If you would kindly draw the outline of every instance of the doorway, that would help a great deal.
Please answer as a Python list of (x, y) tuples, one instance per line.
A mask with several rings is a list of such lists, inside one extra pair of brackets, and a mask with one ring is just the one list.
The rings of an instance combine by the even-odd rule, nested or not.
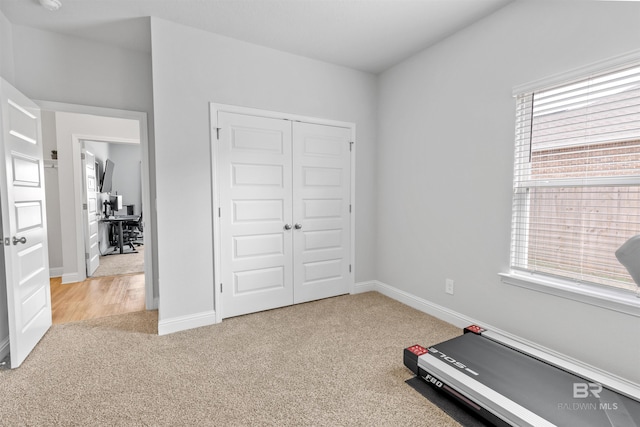
[[(46, 117), (55, 124), (55, 140), (53, 148), (49, 140), (49, 148), (56, 151), (59, 189), (59, 198), (50, 204), (60, 211), (59, 225), (53, 219), (53, 245), (58, 240), (60, 259), (52, 259), (51, 266), (52, 301), (54, 308), (61, 305), (57, 298), (64, 298), (63, 304), (88, 313), (90, 317), (157, 308), (157, 287), (154, 280), (152, 221), (153, 213), (144, 207), (150, 206), (149, 152), (146, 113), (48, 102), (38, 102), (43, 111), (43, 134), (46, 143)], [(96, 154), (95, 169), (96, 188), (99, 196), (93, 209), (104, 216), (103, 203), (117, 192), (124, 204), (121, 210), (108, 211), (112, 215), (122, 215), (132, 210), (139, 216), (145, 211), (144, 219), (140, 224), (140, 232), (135, 241), (137, 249), (121, 256), (131, 256), (120, 267), (117, 259), (120, 255), (109, 256), (109, 269), (104, 273), (87, 272), (85, 259), (88, 252), (85, 242), (86, 205), (82, 155), (84, 149)], [(120, 175), (114, 174), (113, 178), (122, 182), (118, 188), (114, 187), (110, 194), (100, 189), (107, 159), (113, 163), (113, 157), (119, 158), (116, 169), (120, 168)], [(109, 225), (100, 223), (99, 235), (100, 254), (106, 256), (114, 251), (115, 242), (109, 232)], [(97, 296), (97, 304), (83, 308), (77, 302), (79, 297), (86, 302), (92, 300), (88, 295)], [(117, 298), (108, 292), (115, 292), (121, 300), (122, 308), (115, 307)], [(128, 148), (138, 152), (136, 156), (124, 153)], [(85, 120), (80, 125), (74, 124), (73, 118)], [(45, 158), (49, 158), (49, 151), (45, 145)], [(138, 264), (132, 269), (124, 264)], [(64, 314), (63, 318), (79, 319)], [(122, 133), (115, 132), (114, 128), (120, 128)]]

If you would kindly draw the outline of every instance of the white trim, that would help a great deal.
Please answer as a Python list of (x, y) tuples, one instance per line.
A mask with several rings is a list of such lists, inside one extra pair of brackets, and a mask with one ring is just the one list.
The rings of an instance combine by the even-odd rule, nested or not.
[(379, 281), (369, 281), (356, 284), (356, 290), (362, 292), (375, 291), (411, 307), (461, 328), (474, 324), (507, 338), (513, 343), (517, 343), (535, 349), (538, 354), (547, 354), (547, 359), (555, 360), (557, 364), (561, 361), (566, 366), (571, 365), (585, 377), (606, 385), (636, 399), (640, 399), (640, 384), (636, 383), (583, 362), (525, 339), (497, 328), (478, 319), (474, 319), (452, 310), (411, 294)]
[[(74, 283), (83, 281), (82, 275), (77, 272), (73, 272), (75, 273), (68, 273), (62, 274), (61, 284), (65, 284)], [(84, 265), (81, 266), (84, 267)]]
[(461, 328), (467, 327), (472, 324), (480, 324), (476, 320), (422, 298), (416, 296), (379, 281), (374, 280), (367, 282), (361, 282), (356, 285), (356, 293), (371, 291), (378, 292), (401, 303)]
[(357, 294), (361, 293), (374, 291), (378, 291), (378, 287), (382, 283), (375, 280), (371, 280), (371, 281), (362, 282), (358, 282), (354, 284), (351, 294)]
[(509, 273), (498, 273), (503, 283), (513, 285), (531, 290), (548, 294), (583, 303), (619, 312), (637, 317), (640, 317), (640, 298), (636, 296), (630, 291), (614, 289), (609, 289), (600, 286), (573, 282), (531, 273), (513, 271)]
[[(154, 295), (154, 289), (159, 289), (154, 273), (153, 256), (156, 238), (153, 232), (153, 222), (156, 216), (155, 211), (156, 204), (151, 202), (151, 165), (147, 116), (146, 112), (108, 108), (39, 100), (33, 101), (43, 110), (60, 112), (84, 114), (134, 120), (139, 121), (142, 171), (142, 198), (145, 209), (143, 223), (146, 230), (144, 234), (145, 254), (144, 264), (145, 282), (145, 306), (148, 311), (159, 307), (153, 300), (159, 296)], [(82, 222), (80, 220), (80, 229), (76, 225), (77, 241), (83, 242), (77, 248), (78, 269), (84, 268), (84, 242)], [(79, 159), (76, 155), (75, 148), (76, 144), (72, 144), (74, 175), (79, 172)], [(106, 141), (106, 139), (102, 137), (85, 136), (85, 139)], [(73, 275), (75, 281), (84, 274), (78, 272)], [(67, 283), (64, 277), (69, 275), (63, 275), (63, 283)], [(131, 142), (123, 139), (119, 142)], [(76, 206), (82, 206), (80, 201)], [(81, 220), (82, 215), (78, 216)]]
[(204, 312), (160, 320), (158, 323), (158, 335), (164, 335), (200, 327), (213, 325), (217, 323), (215, 311), (207, 311)]
[(355, 289), (354, 281), (356, 268), (355, 255), (355, 225), (356, 199), (355, 195), (356, 141), (356, 127), (355, 123), (320, 118), (232, 105), (215, 103), (211, 102), (209, 106), (210, 122), (210, 142), (212, 146), (210, 150), (212, 191), (213, 249), (214, 291), (214, 310), (217, 314), (216, 322), (221, 322), (223, 317), (222, 296), (220, 290), (221, 277), (219, 269), (214, 267), (221, 265), (220, 252), (220, 242), (217, 237), (220, 233), (219, 218), (217, 214), (220, 204), (217, 177), (218, 173), (217, 158), (218, 144), (215, 136), (218, 129), (218, 112), (224, 112), (255, 116), (267, 118), (283, 119), (321, 125), (346, 128), (351, 130), (352, 151), (351, 149), (350, 203), (352, 207), (350, 217), (351, 238), (350, 247), (350, 263), (352, 267), (349, 279), (349, 290), (352, 294)]
[(1, 341), (0, 342), (0, 360), (2, 360), (9, 354), (10, 350), (10, 338), (8, 335), (6, 338)]
[(521, 94), (536, 91), (544, 90), (551, 87), (578, 79), (586, 78), (591, 75), (614, 69), (618, 67), (632, 66), (640, 63), (640, 49), (616, 56), (579, 67), (563, 72), (552, 75), (527, 83), (514, 86), (513, 93), (514, 97)]
[(285, 119), (293, 121), (299, 121), (307, 123), (316, 124), (355, 129), (355, 125), (353, 123), (328, 119), (306, 116), (295, 114), (253, 108), (234, 105), (215, 103), (210, 103), (211, 123), (213, 129), (217, 129), (217, 112), (223, 112), (234, 113), (246, 115), (250, 115), (267, 118)]
[(64, 271), (63, 268), (64, 267), (56, 267), (54, 268), (50, 268), (49, 271), (49, 277), (52, 278), (56, 277), (60, 277), (62, 276)]

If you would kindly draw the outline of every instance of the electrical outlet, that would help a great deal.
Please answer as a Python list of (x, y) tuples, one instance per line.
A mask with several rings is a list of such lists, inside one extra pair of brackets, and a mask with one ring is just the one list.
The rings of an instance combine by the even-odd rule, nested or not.
[(446, 279), (445, 292), (452, 295), (454, 294), (454, 280), (452, 279)]

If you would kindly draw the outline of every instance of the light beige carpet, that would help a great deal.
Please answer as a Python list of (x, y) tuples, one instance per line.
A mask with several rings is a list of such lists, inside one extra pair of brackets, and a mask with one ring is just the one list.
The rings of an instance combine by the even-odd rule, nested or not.
[(220, 324), (165, 336), (157, 336), (157, 312), (143, 312), (54, 326), (19, 369), (0, 372), (0, 424), (14, 426), (325, 426), (456, 426), (455, 422), (404, 382), (412, 376), (401, 361), (403, 348), (416, 343), (428, 345), (459, 335), (458, 329), (376, 293), (368, 293), (334, 298), (225, 320)]
[[(100, 262), (99, 266), (91, 277), (99, 277), (144, 272), (144, 245), (136, 246), (137, 253), (129, 253), (100, 256)], [(128, 247), (126, 251), (131, 251)]]

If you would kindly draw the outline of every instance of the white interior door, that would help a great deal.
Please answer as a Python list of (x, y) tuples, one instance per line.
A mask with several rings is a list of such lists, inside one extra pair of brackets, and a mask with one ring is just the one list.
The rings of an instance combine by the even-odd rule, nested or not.
[(217, 142), (219, 202), (221, 278), (222, 296), (222, 317), (229, 317), (293, 304), (292, 243), (291, 142), (291, 125), (290, 121), (220, 112), (218, 118), (219, 133)]
[(91, 277), (99, 265), (99, 215), (97, 185), (97, 173), (95, 169), (95, 155), (84, 149), (83, 154), (84, 187), (83, 185), (84, 201), (83, 209), (84, 217), (85, 255), (87, 276)]
[(348, 293), (350, 281), (350, 240), (351, 236), (350, 199), (351, 162), (350, 151), (351, 130), (347, 128), (305, 123), (293, 122), (293, 157), (294, 255), (294, 302), (299, 303)]
[(4, 80), (0, 80), (1, 142), (4, 156), (3, 169), (0, 173), (0, 183), (3, 239), (2, 243), (7, 291), (8, 316), (10, 335), (11, 368), (18, 367), (48, 330), (52, 323), (47, 240), (43, 158), (40, 121), (40, 111), (36, 105)]

